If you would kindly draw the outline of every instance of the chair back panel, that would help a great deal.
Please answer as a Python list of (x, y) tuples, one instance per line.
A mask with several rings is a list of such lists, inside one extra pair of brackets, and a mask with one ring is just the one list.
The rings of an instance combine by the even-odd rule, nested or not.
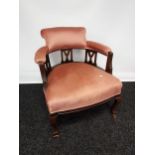
[[(97, 67), (97, 52), (92, 50), (86, 49), (85, 52), (84, 57), (81, 57), (81, 61), (79, 61), (75, 60), (74, 55), (75, 54), (77, 54), (72, 52), (74, 51), (71, 49), (63, 49), (65, 50), (61, 50), (60, 53), (59, 57), (60, 56), (59, 62), (58, 62), (55, 64), (51, 64), (51, 58), (53, 58), (53, 54), (57, 53), (58, 52), (60, 51), (58, 51), (50, 54), (47, 54), (46, 59), (46, 63), (45, 67), (46, 65), (47, 75), (51, 70), (52, 68), (58, 65), (63, 63), (78, 62), (83, 62), (93, 65)], [(80, 53), (78, 52), (77, 52), (78, 55)]]
[(49, 49), (50, 53), (52, 51), (63, 49), (71, 49), (75, 48), (80, 49), (84, 49), (86, 46), (86, 40), (85, 36), (86, 32), (86, 29), (82, 27), (58, 27), (54, 28), (49, 28), (41, 30), (41, 35), (45, 40), (46, 44)]

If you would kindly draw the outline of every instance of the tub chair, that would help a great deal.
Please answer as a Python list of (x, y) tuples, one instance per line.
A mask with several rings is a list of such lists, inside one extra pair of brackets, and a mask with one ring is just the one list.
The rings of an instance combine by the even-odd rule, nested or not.
[[(47, 28), (41, 30), (41, 36), (45, 41), (45, 45), (36, 51), (35, 56), (35, 61), (39, 66), (43, 83), (43, 90), (45, 97), (47, 107), (49, 112), (50, 120), (51, 124), (53, 128), (53, 137), (59, 137), (59, 131), (57, 125), (57, 119), (59, 115), (76, 112), (97, 106), (97, 105), (106, 103), (110, 100), (114, 100), (113, 106), (110, 106), (113, 119), (116, 119), (117, 110), (117, 106), (121, 101), (121, 94), (122, 84), (119, 79), (112, 75), (112, 62), (113, 54), (111, 48), (103, 44), (98, 43), (93, 41), (86, 40), (86, 29), (82, 27), (57, 27), (53, 28)], [(73, 49), (83, 49), (82, 51), (85, 52), (85, 56), (81, 62), (74, 61), (74, 56)], [(61, 62), (53, 67), (51, 61), (49, 54), (53, 53), (59, 51), (60, 53)], [(106, 57), (106, 65), (103, 69), (97, 66), (97, 60), (98, 52)], [(78, 50), (76, 51), (78, 54)]]

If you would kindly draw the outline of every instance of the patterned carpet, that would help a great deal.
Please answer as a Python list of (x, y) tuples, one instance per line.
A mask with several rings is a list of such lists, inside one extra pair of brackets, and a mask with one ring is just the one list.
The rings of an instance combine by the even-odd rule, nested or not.
[(128, 82), (123, 84), (123, 99), (122, 103), (119, 108), (118, 116), (116, 122), (113, 121), (110, 112), (109, 108), (112, 103), (111, 101), (107, 104), (101, 105), (93, 109), (85, 111), (79, 113), (71, 114), (59, 117), (58, 124), (61, 135), (58, 139), (53, 139), (51, 135), (51, 127), (48, 118), (48, 114), (43, 94), (42, 87), (40, 84), (19, 85), (20, 91), (20, 127), (20, 155), (134, 155), (135, 153), (135, 82)]

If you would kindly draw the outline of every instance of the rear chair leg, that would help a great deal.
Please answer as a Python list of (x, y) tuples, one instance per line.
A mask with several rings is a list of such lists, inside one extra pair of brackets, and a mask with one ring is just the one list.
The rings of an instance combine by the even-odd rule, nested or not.
[(122, 99), (121, 95), (119, 95), (115, 97), (115, 100), (111, 108), (111, 111), (113, 119), (116, 120), (117, 114), (117, 108), (119, 104), (120, 104)]
[(59, 132), (57, 126), (57, 120), (58, 114), (51, 114), (50, 117), (50, 121), (53, 128), (53, 130), (52, 134), (54, 138), (59, 137)]

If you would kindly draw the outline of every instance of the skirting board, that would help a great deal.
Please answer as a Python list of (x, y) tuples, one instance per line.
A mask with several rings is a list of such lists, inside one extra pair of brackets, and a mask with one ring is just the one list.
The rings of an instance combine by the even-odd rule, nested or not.
[[(19, 79), (19, 83), (21, 84), (24, 83), (22, 84), (31, 83), (42, 83), (41, 77), (40, 73), (39, 76), (37, 72), (37, 74), (35, 74), (31, 72), (26, 72), (26, 74), (24, 74), (20, 75)], [(135, 81), (135, 74), (133, 73), (115, 73), (114, 71), (113, 75), (114, 75), (120, 79), (121, 81), (126, 82)]]

